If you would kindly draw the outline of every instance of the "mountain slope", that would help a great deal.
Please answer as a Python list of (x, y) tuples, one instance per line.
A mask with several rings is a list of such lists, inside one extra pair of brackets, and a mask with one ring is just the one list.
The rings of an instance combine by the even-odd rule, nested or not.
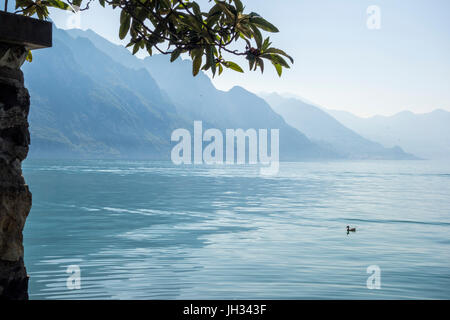
[(125, 157), (167, 158), (170, 151), (170, 134), (173, 129), (187, 124), (175, 112), (175, 107), (164, 99), (157, 85), (145, 69), (136, 72), (117, 63), (97, 49), (86, 39), (72, 39), (65, 31), (54, 28), (53, 37), (54, 45), (52, 49), (34, 52), (34, 63), (25, 64), (23, 68), (27, 86), (31, 95), (30, 124), (31, 138), (30, 157), (82, 157), (86, 158)]
[(450, 159), (450, 112), (438, 109), (430, 113), (422, 114), (416, 114), (407, 111), (399, 113), (391, 117), (381, 116), (377, 116), (369, 118), (360, 118), (347, 112), (334, 110), (328, 110), (326, 111), (343, 124), (367, 138), (378, 141), (388, 147), (395, 145), (399, 145), (407, 151), (425, 159)]
[(330, 149), (318, 146), (305, 137), (302, 133), (288, 125), (280, 116), (276, 114), (264, 100), (242, 88), (236, 87), (226, 93), (215, 88), (211, 81), (205, 74), (201, 73), (196, 77), (192, 77), (191, 62), (180, 59), (171, 64), (166, 56), (158, 55), (141, 60), (134, 57), (123, 47), (112, 44), (91, 31), (70, 30), (69, 34), (76, 39), (87, 38), (101, 51), (106, 54), (113, 60), (127, 66), (135, 68), (143, 67), (152, 75), (160, 88), (164, 91), (163, 96), (168, 98), (176, 107), (177, 113), (182, 117), (191, 121), (200, 120), (204, 121), (204, 127), (213, 127), (221, 129), (253, 128), (258, 129), (280, 129), (280, 158), (284, 160), (293, 160), (335, 158), (341, 157)]
[(277, 113), (281, 115), (290, 125), (303, 132), (309, 138), (313, 141), (329, 146), (347, 158), (358, 159), (414, 159), (415, 157), (402, 151), (399, 147), (386, 148), (379, 144), (368, 140), (362, 137), (353, 131), (345, 127), (331, 116), (319, 108), (295, 98), (285, 98), (277, 94), (262, 95)]

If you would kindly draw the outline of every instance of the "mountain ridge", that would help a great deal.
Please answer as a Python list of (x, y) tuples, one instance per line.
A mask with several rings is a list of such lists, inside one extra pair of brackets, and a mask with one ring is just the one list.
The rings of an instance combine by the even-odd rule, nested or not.
[(399, 145), (407, 151), (425, 159), (446, 160), (450, 159), (450, 112), (442, 109), (436, 109), (427, 113), (416, 113), (406, 110), (395, 114), (391, 116), (384, 116), (380, 115), (367, 118), (361, 118), (345, 111), (335, 110), (327, 110), (327, 112), (344, 125), (358, 133), (366, 138), (375, 140), (387, 147), (395, 145)]
[(34, 62), (23, 66), (27, 86), (31, 93), (30, 129), (32, 135), (30, 157), (131, 158), (170, 159), (171, 133), (176, 128), (192, 128), (194, 120), (203, 120), (205, 127), (230, 128), (249, 128), (280, 129), (280, 160), (304, 160), (341, 158), (336, 153), (311, 142), (300, 132), (286, 124), (282, 118), (272, 111), (265, 101), (242, 88), (234, 88), (228, 92), (218, 91), (204, 73), (192, 79), (190, 63), (181, 59), (171, 64), (166, 57), (158, 56), (143, 60), (135, 57), (125, 48), (113, 44), (91, 32), (76, 31), (72, 32), (54, 28), (54, 47), (48, 50), (35, 53)]
[(317, 143), (329, 146), (346, 157), (352, 159), (418, 159), (414, 156), (406, 153), (399, 147), (385, 148), (380, 144), (364, 138), (354, 131), (343, 125), (333, 117), (324, 111), (323, 108), (305, 102), (297, 98), (286, 98), (274, 93), (266, 95), (262, 94), (263, 98), (270, 104), (274, 111), (281, 115), (289, 124), (298, 130), (304, 132), (308, 138)]

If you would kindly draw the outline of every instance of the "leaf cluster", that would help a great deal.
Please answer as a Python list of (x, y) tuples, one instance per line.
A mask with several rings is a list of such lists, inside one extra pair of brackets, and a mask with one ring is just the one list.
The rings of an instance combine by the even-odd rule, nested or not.
[[(97, 0), (102, 7), (108, 6), (121, 11), (120, 18), (119, 35), (120, 39), (129, 39), (127, 47), (131, 47), (134, 55), (141, 50), (146, 50), (150, 56), (155, 52), (169, 55), (172, 62), (176, 60), (183, 54), (188, 54), (192, 60), (192, 72), (195, 77), (201, 70), (212, 72), (213, 76), (222, 73), (225, 67), (238, 72), (244, 71), (237, 63), (224, 58), (229, 55), (246, 57), (251, 71), (259, 69), (264, 73), (265, 61), (270, 62), (281, 77), (283, 68), (289, 68), (294, 61), (287, 53), (280, 49), (273, 47), (269, 37), (262, 36), (266, 32), (273, 33), (280, 32), (277, 28), (258, 14), (254, 12), (246, 13), (245, 8), (241, 0), (208, 0), (202, 9), (197, 1), (185, 0)], [(49, 16), (48, 8), (53, 7), (58, 9), (75, 11), (88, 9), (91, 1), (81, 0), (64, 1), (60, 0), (16, 0), (16, 12), (29, 16), (37, 15), (41, 19), (45, 19)], [(246, 45), (241, 51), (233, 48)], [(84, 2), (86, 7), (81, 8)]]

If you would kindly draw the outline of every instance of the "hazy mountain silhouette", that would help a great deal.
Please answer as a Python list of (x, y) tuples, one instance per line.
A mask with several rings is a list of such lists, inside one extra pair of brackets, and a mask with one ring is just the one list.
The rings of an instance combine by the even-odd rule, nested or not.
[(285, 119), (287, 123), (304, 133), (310, 139), (315, 142), (333, 149), (347, 158), (356, 159), (415, 159), (413, 155), (405, 153), (401, 148), (394, 146), (391, 148), (385, 148), (380, 144), (364, 138), (355, 132), (346, 127), (320, 108), (297, 98), (286, 98), (274, 93), (272, 94), (262, 94), (263, 98), (272, 106), (273, 110), (279, 114)]
[(194, 79), (191, 74), (191, 62), (180, 60), (171, 64), (166, 56), (156, 56), (143, 60), (136, 58), (125, 48), (111, 43), (90, 31), (73, 30), (67, 31), (54, 28), (54, 45), (51, 49), (34, 52), (34, 62), (23, 66), (27, 86), (31, 94), (30, 128), (32, 137), (30, 157), (141, 158), (169, 159), (171, 132), (178, 127), (192, 129), (193, 120), (204, 120), (204, 127), (231, 128), (280, 129), (280, 158), (286, 160), (339, 158), (339, 154), (313, 143), (297, 130), (288, 125), (264, 100), (238, 86), (227, 92), (217, 90), (206, 75), (201, 74)]
[(359, 133), (363, 136), (381, 143), (387, 147), (398, 145), (405, 149), (405, 151), (413, 153), (420, 157), (428, 159), (450, 159), (450, 112), (438, 109), (432, 112), (424, 114), (417, 114), (407, 111), (401, 112), (393, 116), (376, 116), (368, 118), (361, 118), (344, 111), (330, 110), (326, 111), (333, 116), (344, 125)]

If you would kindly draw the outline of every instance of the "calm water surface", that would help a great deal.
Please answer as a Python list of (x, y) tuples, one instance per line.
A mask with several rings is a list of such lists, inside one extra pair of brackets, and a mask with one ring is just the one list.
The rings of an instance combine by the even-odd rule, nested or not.
[[(30, 276), (30, 298), (35, 299), (258, 299), (307, 299), (352, 298), (372, 299), (450, 298), (450, 164), (425, 161), (298, 163), (282, 163), (277, 177), (261, 177), (257, 168), (246, 166), (218, 167), (176, 167), (168, 162), (96, 161), (47, 161), (27, 160), (24, 165), (24, 174), (33, 194), (33, 206), (24, 232), (26, 265)], [(381, 269), (381, 290), (369, 290), (366, 285), (369, 265), (378, 265)], [(66, 285), (69, 265), (78, 265), (81, 270), (81, 290), (69, 290)], [(346, 225), (356, 226), (357, 233), (346, 235)]]

